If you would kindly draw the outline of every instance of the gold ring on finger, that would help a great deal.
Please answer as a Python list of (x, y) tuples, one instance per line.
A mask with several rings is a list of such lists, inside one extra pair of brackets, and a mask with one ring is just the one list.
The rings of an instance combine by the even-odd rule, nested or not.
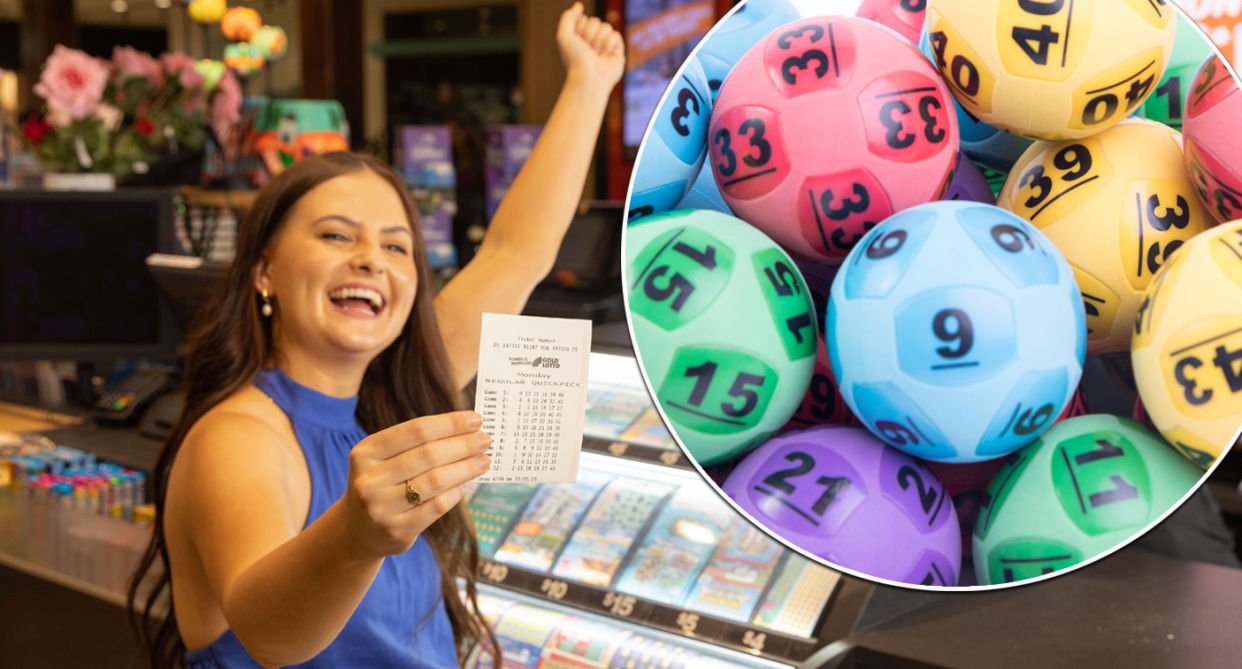
[(418, 492), (412, 488), (412, 480), (407, 480), (406, 485), (406, 497), (410, 504), (417, 506), (421, 504), (421, 498)]

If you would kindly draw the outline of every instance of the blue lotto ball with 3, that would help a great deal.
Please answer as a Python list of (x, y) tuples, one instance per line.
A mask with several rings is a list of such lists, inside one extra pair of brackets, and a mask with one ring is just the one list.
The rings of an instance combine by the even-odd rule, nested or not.
[(887, 443), (918, 457), (940, 462), (967, 463), (1001, 457), (1035, 440), (1067, 406), (1081, 377), (1086, 341), (1085, 314), (1071, 268), (1048, 238), (1024, 220), (995, 206), (945, 201), (918, 206), (896, 214), (871, 230), (848, 255), (832, 286), (826, 326), (831, 364), (843, 398), (863, 423)]
[(668, 92), (654, 117), (652, 129), (646, 135), (639, 160), (635, 167), (629, 207), (629, 219), (632, 223), (643, 217), (673, 209), (684, 198), (700, 172), (707, 150), (707, 134), (711, 116), (712, 102), (706, 78), (697, 59), (691, 57), (671, 84)]
[(678, 205), (679, 209), (710, 210), (730, 215), (734, 214), (721, 195), (712, 172), (710, 162), (705, 160), (701, 172), (686, 195)]
[(735, 10), (703, 43), (696, 55), (700, 60), (714, 99), (724, 80), (740, 57), (761, 39), (777, 28), (800, 18), (800, 14), (788, 0), (749, 0)]

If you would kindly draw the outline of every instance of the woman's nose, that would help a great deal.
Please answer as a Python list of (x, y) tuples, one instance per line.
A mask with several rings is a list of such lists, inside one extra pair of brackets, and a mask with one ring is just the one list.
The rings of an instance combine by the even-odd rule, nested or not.
[(358, 271), (370, 273), (382, 273), (386, 268), (386, 263), (381, 250), (377, 244), (366, 243), (360, 246), (353, 258), (352, 263), (353, 268)]

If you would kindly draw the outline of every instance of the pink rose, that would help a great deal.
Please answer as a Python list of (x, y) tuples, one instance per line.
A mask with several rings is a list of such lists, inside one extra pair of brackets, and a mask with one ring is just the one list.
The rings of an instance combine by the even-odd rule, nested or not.
[(183, 88), (192, 89), (201, 87), (204, 82), (204, 77), (192, 66), (181, 70), (179, 77), (179, 82)]
[(35, 85), (34, 92), (47, 101), (49, 111), (67, 113), (76, 120), (82, 120), (91, 114), (101, 99), (109, 77), (109, 71), (104, 62), (89, 56), (84, 52), (57, 45), (53, 53), (48, 59), (41, 74), (39, 83)]
[(166, 82), (163, 70), (159, 62), (154, 58), (146, 53), (127, 46), (114, 48), (112, 61), (116, 68), (124, 75), (134, 78), (144, 78), (151, 84), (157, 86), (163, 86)]
[(227, 71), (218, 82), (218, 91), (214, 98), (212, 107), (211, 124), (218, 138), (224, 141), (230, 136), (233, 126), (240, 121), (240, 108), (242, 100), (242, 93), (238, 82), (232, 71)]
[(187, 68), (193, 69), (195, 61), (192, 57), (182, 52), (166, 52), (159, 57), (166, 72), (170, 74), (177, 74)]

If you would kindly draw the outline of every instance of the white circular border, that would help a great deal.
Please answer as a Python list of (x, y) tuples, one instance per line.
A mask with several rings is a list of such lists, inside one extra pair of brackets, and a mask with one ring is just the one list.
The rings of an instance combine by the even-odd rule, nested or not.
[[(1070, 573), (1098, 562), (1135, 542), (1153, 529), (1179, 508), (1204, 485), (1242, 434), (1242, 425), (1229, 443), (1197, 483), (1175, 504), (1153, 522), (1112, 548), (1074, 565), (1040, 576), (1010, 583), (988, 585), (939, 587), (891, 581), (837, 565), (801, 549), (746, 512), (710, 478), (683, 443), (658, 400), (642, 361), (635, 337), (630, 312), (626, 257), (628, 215), (634, 180), (647, 142), (658, 116), (658, 111), (671, 91), (671, 84), (657, 104), (637, 153), (623, 207), (626, 219), (622, 232), (621, 256), (622, 292), (628, 332), (639, 370), (652, 402), (678, 446), (706, 483), (728, 504), (755, 526), (788, 548), (821, 565), (863, 580), (890, 586), (929, 592), (988, 592), (1031, 585)], [(1242, 82), (1233, 66), (1202, 28), (1179, 5), (1168, 3), (1178, 13), (1183, 15), (1207, 43), (1242, 88)], [(724, 22), (749, 0), (742, 0), (713, 26), (700, 40), (670, 80), (674, 81), (681, 75), (690, 59), (697, 57), (699, 50)], [(842, 15), (838, 13), (805, 13), (810, 0), (790, 0), (804, 17)], [(856, 9), (859, 3), (854, 0), (826, 0), (822, 4), (849, 5)]]

